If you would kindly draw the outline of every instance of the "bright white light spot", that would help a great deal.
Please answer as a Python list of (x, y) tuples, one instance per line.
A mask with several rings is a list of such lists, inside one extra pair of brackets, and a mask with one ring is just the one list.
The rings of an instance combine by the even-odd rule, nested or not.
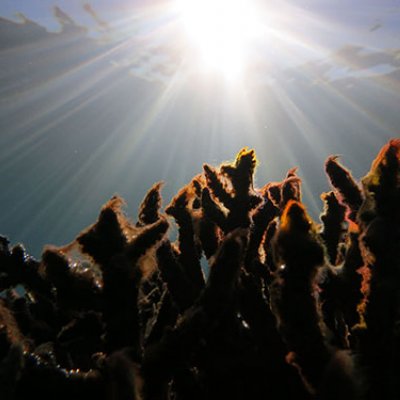
[(257, 18), (257, 14), (254, 6), (250, 0), (177, 0), (177, 8), (186, 30), (204, 65), (209, 68), (220, 71), (228, 79), (237, 78), (242, 72), (246, 62), (246, 51), (252, 40), (261, 34), (262, 30)]

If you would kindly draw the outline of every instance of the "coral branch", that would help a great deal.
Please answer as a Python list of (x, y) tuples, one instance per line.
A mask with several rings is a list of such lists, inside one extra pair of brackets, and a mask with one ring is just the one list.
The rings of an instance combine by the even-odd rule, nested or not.
[(348, 206), (350, 212), (348, 218), (355, 222), (356, 214), (363, 201), (363, 196), (361, 191), (351, 174), (349, 170), (348, 170), (338, 163), (338, 156), (330, 156), (325, 163), (325, 169), (333, 187), (337, 190), (341, 197), (341, 201)]
[(147, 225), (149, 225), (157, 221), (160, 217), (159, 211), (161, 207), (162, 200), (160, 192), (163, 182), (158, 182), (152, 186), (152, 187), (147, 193), (145, 197), (140, 206), (139, 210), (138, 221), (137, 226), (141, 227)]

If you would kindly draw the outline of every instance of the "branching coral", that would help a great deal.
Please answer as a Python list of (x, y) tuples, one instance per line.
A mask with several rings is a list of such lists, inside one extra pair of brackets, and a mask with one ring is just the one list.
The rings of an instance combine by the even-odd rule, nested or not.
[(366, 266), (370, 271), (368, 279), (367, 301), (362, 311), (365, 322), (360, 339), (360, 350), (364, 363), (368, 366), (367, 374), (371, 386), (369, 399), (378, 396), (394, 399), (399, 396), (400, 386), (398, 378), (400, 371), (398, 361), (400, 345), (399, 325), (400, 297), (400, 212), (399, 208), (400, 200), (400, 139), (389, 142), (382, 150), (372, 165), (369, 173), (362, 181), (366, 198), (360, 210), (359, 216), (361, 252)]
[[(301, 181), (296, 168), (290, 169), (282, 181), (269, 183), (257, 190), (253, 184), (257, 161), (253, 150), (241, 149), (234, 162), (215, 167), (204, 164), (203, 172), (181, 189), (166, 208), (162, 210), (161, 183), (154, 184), (140, 204), (137, 222), (130, 221), (122, 210), (123, 201), (115, 196), (102, 208), (97, 222), (79, 234), (75, 241), (63, 247), (46, 247), (40, 261), (29, 257), (21, 245), (12, 247), (6, 238), (0, 237), (0, 394), (5, 400), (24, 399), (34, 396), (44, 399), (141, 399), (145, 400), (256, 399), (400, 399), (399, 370), (400, 344), (400, 140), (394, 139), (384, 147), (360, 185), (333, 156), (324, 164), (333, 190), (322, 195), (324, 207), (320, 226), (310, 219), (301, 198)], [(178, 228), (178, 239), (172, 243), (167, 233), (173, 218)]]

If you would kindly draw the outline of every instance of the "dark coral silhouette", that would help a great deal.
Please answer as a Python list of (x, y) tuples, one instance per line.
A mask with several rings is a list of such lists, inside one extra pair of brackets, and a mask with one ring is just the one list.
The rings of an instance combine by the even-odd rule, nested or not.
[[(365, 178), (359, 184), (335, 157), (328, 158), (325, 169), (334, 189), (322, 195), (324, 209), (320, 225), (312, 222), (301, 200), (301, 181), (293, 168), (280, 183), (270, 183), (259, 189), (252, 187), (256, 158), (253, 150), (242, 149), (234, 162), (215, 167), (204, 165), (204, 171), (183, 188), (162, 212), (161, 183), (155, 184), (144, 198), (136, 224), (132, 222), (122, 212), (123, 201), (116, 196), (104, 206), (96, 223), (81, 233), (73, 243), (61, 248), (46, 247), (40, 262), (28, 256), (21, 245), (11, 246), (6, 238), (0, 237), (0, 391), (2, 399), (150, 399), (400, 399), (400, 199), (400, 139), (394, 139), (383, 148)], [(169, 217), (174, 219), (178, 227), (178, 239), (172, 243), (168, 237)]]

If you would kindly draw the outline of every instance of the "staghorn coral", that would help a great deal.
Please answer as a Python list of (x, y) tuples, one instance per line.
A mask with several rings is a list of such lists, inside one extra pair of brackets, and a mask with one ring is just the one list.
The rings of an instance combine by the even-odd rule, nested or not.
[[(28, 256), (21, 245), (12, 246), (6, 238), (0, 236), (0, 391), (2, 399), (11, 400), (35, 396), (44, 399), (141, 399), (146, 400), (255, 399), (400, 399), (399, 374), (400, 332), (400, 140), (394, 139), (383, 148), (360, 185), (334, 157), (329, 157), (325, 166), (333, 191), (321, 195), (325, 207), (320, 226), (311, 220), (301, 199), (301, 181), (293, 168), (281, 182), (268, 183), (259, 190), (253, 186), (256, 158), (253, 150), (241, 149), (234, 162), (215, 167), (204, 165), (203, 172), (181, 189), (166, 208), (162, 209), (161, 182), (152, 186), (140, 205), (137, 222), (130, 221), (122, 209), (123, 201), (115, 196), (102, 208), (97, 222), (79, 234), (75, 241), (63, 247), (46, 247), (40, 261)], [(172, 243), (167, 232), (173, 217), (178, 227), (178, 239)]]
[(398, 363), (400, 338), (399, 334), (400, 286), (400, 213), (399, 207), (400, 201), (400, 139), (391, 141), (383, 148), (371, 167), (370, 171), (362, 181), (366, 198), (362, 206), (358, 217), (360, 229), (360, 241), (361, 253), (365, 263), (365, 268), (369, 270), (364, 284), (368, 286), (366, 292), (366, 302), (361, 310), (364, 323), (360, 333), (360, 351), (363, 361), (367, 366), (367, 374), (370, 386), (369, 398), (373, 398), (379, 395), (388, 398), (397, 398), (400, 392), (400, 387), (398, 378), (400, 371)]

